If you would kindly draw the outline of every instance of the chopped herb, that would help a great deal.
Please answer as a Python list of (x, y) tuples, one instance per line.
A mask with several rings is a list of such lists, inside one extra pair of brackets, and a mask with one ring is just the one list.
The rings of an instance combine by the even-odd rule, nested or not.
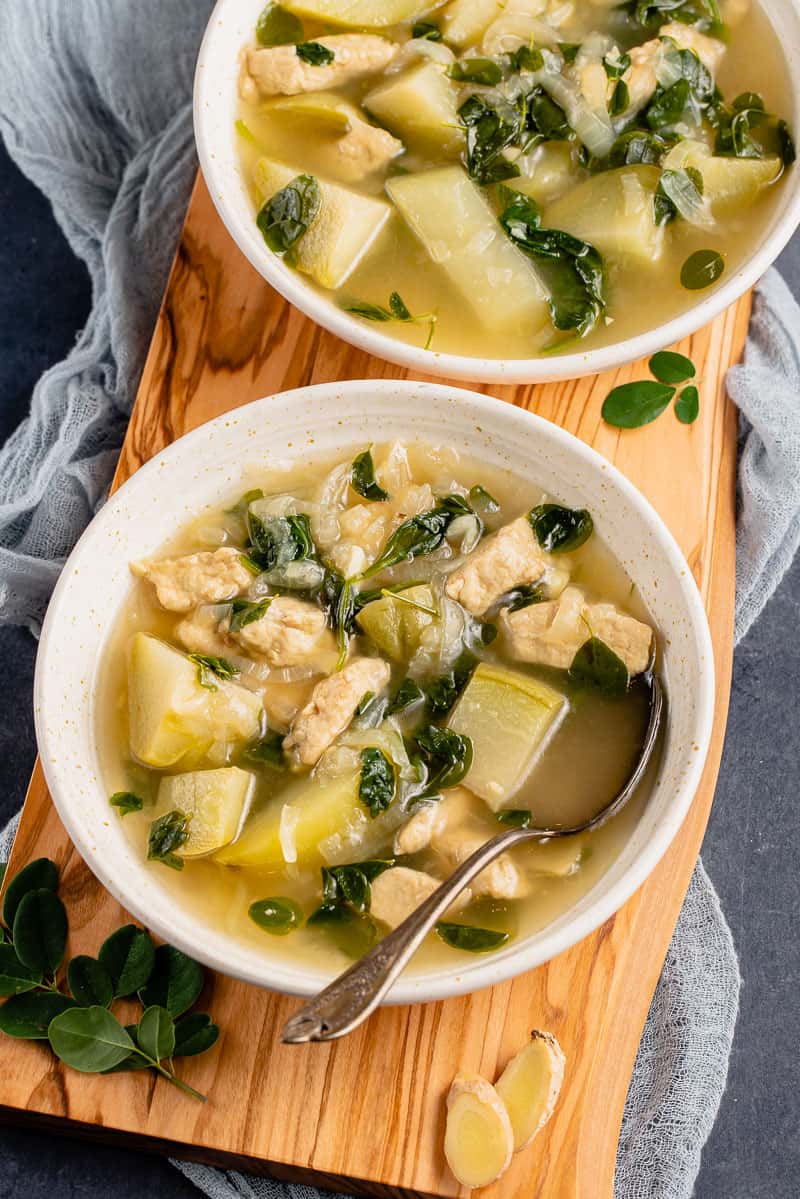
[(613, 168), (628, 165), (658, 165), (670, 148), (672, 139), (651, 131), (633, 129), (622, 133), (614, 142), (607, 158), (600, 163), (593, 159), (592, 165)]
[(715, 250), (698, 250), (688, 257), (681, 268), (680, 281), (684, 288), (690, 290), (700, 290), (712, 285), (723, 274), (725, 267), (723, 257)]
[(691, 96), (691, 85), (688, 79), (682, 78), (667, 88), (657, 90), (655, 97), (648, 106), (645, 116), (648, 124), (652, 129), (657, 130), (674, 126), (682, 120)]
[(429, 349), (433, 336), (437, 319), (437, 313), (426, 313), (414, 316), (398, 292), (393, 290), (389, 298), (388, 307), (383, 307), (368, 301), (352, 300), (342, 301), (340, 305), (343, 310), (361, 318), (375, 322), (384, 323), (396, 320), (405, 323), (417, 323), (427, 320), (429, 324), (429, 330), (427, 339), (423, 348)]
[(509, 933), (448, 922), (439, 922), (436, 926), (436, 933), (448, 946), (464, 951), (475, 953), (484, 953), (496, 950), (505, 944), (509, 939)]
[(346, 918), (348, 910), (358, 915), (364, 915), (369, 912), (371, 898), (370, 883), (382, 873), (394, 865), (394, 859), (371, 860), (345, 865), (322, 868), (323, 894), (323, 904), (309, 917), (308, 924), (325, 923)]
[(399, 686), (392, 697), (386, 710), (386, 715), (392, 715), (406, 711), (410, 708), (417, 705), (425, 698), (422, 689), (414, 680), (406, 678)]
[(628, 669), (620, 657), (600, 638), (592, 636), (576, 653), (568, 672), (569, 677), (572, 682), (582, 686), (591, 686), (609, 695), (620, 696), (627, 692), (630, 681)]
[(307, 231), (318, 215), (321, 205), (321, 191), (316, 178), (308, 174), (300, 174), (265, 202), (257, 214), (256, 222), (268, 247), (276, 253), (282, 253), (293, 247)]
[(109, 801), (111, 805), (116, 807), (120, 810), (120, 814), (124, 816), (132, 812), (141, 811), (144, 805), (142, 798), (129, 791), (121, 791), (112, 794)]
[(160, 862), (177, 870), (183, 869), (183, 859), (176, 855), (174, 851), (182, 846), (188, 838), (188, 829), (189, 817), (178, 809), (174, 809), (153, 821), (149, 829), (147, 859)]
[(268, 3), (262, 11), (256, 25), (256, 39), (259, 45), (265, 47), (296, 43), (303, 37), (303, 29), (301, 21), (292, 13), (288, 12), (277, 3)]
[(247, 747), (243, 752), (243, 757), (250, 762), (262, 764), (273, 769), (286, 769), (286, 762), (283, 752), (283, 735), (275, 731), (271, 731), (258, 741)]
[(429, 555), (443, 545), (449, 526), (457, 516), (472, 513), (470, 505), (459, 496), (450, 495), (441, 498), (435, 508), (405, 520), (389, 537), (381, 554), (360, 577), (367, 578), (402, 562)]
[(236, 633), (246, 626), (259, 620), (265, 615), (274, 597), (269, 596), (255, 603), (244, 599), (234, 599), (231, 604), (231, 613), (228, 628), (230, 633)]
[(308, 65), (317, 66), (326, 66), (332, 64), (335, 58), (334, 51), (318, 42), (313, 41), (296, 44), (296, 50), (297, 56)]
[(198, 667), (198, 681), (201, 686), (213, 691), (219, 690), (213, 678), (229, 681), (240, 673), (239, 669), (226, 658), (199, 654), (189, 654), (188, 658)]
[(424, 39), (436, 42), (442, 41), (443, 36), (440, 30), (435, 24), (427, 22), (421, 21), (416, 23), (412, 27), (412, 38), (417, 39)]
[(549, 503), (535, 506), (528, 515), (530, 525), (540, 545), (546, 552), (553, 553), (572, 552), (584, 544), (592, 534), (594, 526), (591, 515), (587, 509), (571, 509), (556, 504)]
[(370, 447), (357, 455), (352, 464), (350, 478), (350, 484), (355, 491), (364, 498), (371, 502), (387, 501), (390, 497), (389, 493), (376, 482), (375, 469)]
[(491, 59), (478, 57), (473, 57), (453, 63), (447, 70), (447, 74), (452, 80), (462, 83), (471, 83), (488, 86), (495, 86), (501, 81), (503, 73), (499, 65)]
[(615, 427), (627, 429), (639, 428), (655, 420), (670, 403), (675, 394), (675, 387), (652, 380), (638, 380), (615, 387), (608, 395), (603, 404), (601, 412), (603, 420)]
[(527, 809), (505, 809), (494, 813), (498, 822), (514, 827), (521, 828), (527, 828), (531, 827), (533, 820), (533, 815), (531, 811)]
[(699, 394), (697, 386), (691, 385), (682, 389), (675, 404), (675, 413), (678, 420), (684, 424), (691, 424), (696, 420), (699, 414)]
[(263, 930), (273, 935), (285, 935), (302, 924), (303, 916), (302, 909), (298, 903), (291, 898), (283, 897), (273, 897), (255, 901), (249, 906), (248, 915)]
[(469, 498), (474, 508), (478, 509), (489, 514), (494, 514), (500, 510), (500, 504), (481, 484), (474, 484), (469, 491)]
[(361, 767), (359, 787), (359, 799), (369, 810), (373, 818), (389, 807), (394, 799), (396, 790), (396, 779), (393, 765), (386, 755), (377, 747), (367, 747), (362, 749), (360, 755)]
[(650, 371), (658, 381), (668, 384), (678, 384), (694, 377), (696, 373), (696, 369), (693, 363), (685, 356), (671, 351), (661, 351), (651, 357), (648, 364)]
[(415, 802), (437, 798), (444, 789), (455, 786), (463, 780), (472, 765), (473, 751), (471, 739), (452, 730), (429, 724), (415, 733), (415, 742), (427, 772), (427, 778), (422, 791), (413, 796)]
[(519, 176), (519, 168), (507, 159), (502, 152), (505, 148), (522, 141), (528, 109), (524, 98), (513, 105), (505, 103), (493, 107), (483, 96), (471, 95), (461, 106), (458, 112), (460, 122), (466, 131), (466, 145), (464, 162), (470, 176), (483, 186)]

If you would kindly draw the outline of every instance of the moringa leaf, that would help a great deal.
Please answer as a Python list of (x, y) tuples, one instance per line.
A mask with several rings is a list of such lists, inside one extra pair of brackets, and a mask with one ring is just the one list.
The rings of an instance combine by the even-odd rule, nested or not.
[(204, 978), (202, 967), (192, 958), (170, 945), (160, 945), (155, 952), (155, 965), (147, 982), (139, 991), (139, 998), (146, 1007), (156, 1005), (166, 1008), (171, 1015), (177, 1017), (187, 1010), (197, 999), (202, 989)]
[(439, 28), (433, 23), (422, 21), (418, 21), (412, 27), (412, 39), (421, 38), (436, 42), (441, 41), (443, 36)]
[(630, 681), (628, 669), (620, 657), (603, 641), (593, 635), (577, 651), (568, 672), (569, 679), (578, 685), (593, 687), (608, 695), (621, 696), (627, 692)]
[(675, 405), (675, 413), (677, 418), (681, 423), (690, 424), (696, 420), (699, 414), (699, 393), (696, 386), (692, 385), (682, 388)]
[(472, 764), (473, 756), (472, 742), (469, 737), (435, 725), (428, 725), (417, 731), (414, 738), (418, 751), (427, 771), (427, 778), (421, 791), (412, 795), (415, 803), (438, 797), (442, 791), (461, 782), (467, 774)]
[(120, 811), (120, 815), (123, 816), (133, 812), (142, 810), (144, 802), (140, 797), (129, 791), (120, 791), (112, 794), (109, 800), (111, 805), (117, 807)]
[(458, 516), (472, 513), (470, 506), (460, 495), (445, 495), (438, 500), (436, 507), (405, 520), (388, 538), (381, 554), (359, 577), (364, 580), (403, 561), (412, 561), (418, 557), (430, 555), (444, 543), (449, 526)]
[(533, 822), (533, 813), (527, 809), (504, 809), (495, 813), (497, 821), (508, 826), (519, 828), (529, 828)]
[(622, 78), (618, 79), (610, 100), (609, 107), (609, 113), (612, 117), (621, 115), (630, 106), (630, 94), (628, 86)]
[(680, 274), (681, 285), (687, 290), (701, 290), (713, 284), (723, 273), (725, 269), (724, 261), (719, 252), (709, 249), (696, 251), (687, 258), (683, 264)]
[(283, 750), (283, 736), (275, 730), (266, 734), (264, 738), (246, 748), (243, 752), (243, 757), (249, 761), (261, 764), (273, 769), (285, 770), (287, 765)]
[(592, 534), (594, 528), (592, 516), (587, 509), (572, 509), (552, 503), (546, 503), (535, 507), (528, 513), (528, 521), (540, 546), (548, 553), (561, 553), (572, 552), (584, 544)]
[(175, 1025), (172, 1015), (163, 1006), (153, 1005), (147, 1007), (140, 1018), (136, 1033), (136, 1040), (142, 1051), (154, 1061), (159, 1062), (164, 1058), (171, 1057), (175, 1047)]
[(652, 380), (640, 380), (621, 385), (613, 389), (606, 398), (601, 409), (602, 418), (609, 424), (615, 427), (629, 429), (638, 428), (655, 420), (670, 403), (675, 394), (675, 388)]
[(283, 8), (277, 3), (268, 3), (262, 11), (256, 25), (256, 40), (260, 46), (265, 47), (296, 43), (302, 40), (303, 34), (303, 26), (298, 17)]
[(645, 114), (646, 120), (651, 129), (659, 130), (679, 124), (683, 117), (691, 97), (691, 85), (688, 79), (682, 78), (666, 89), (657, 89), (655, 96), (647, 108)]
[(318, 42), (312, 41), (296, 44), (296, 50), (297, 56), (308, 65), (317, 66), (326, 66), (334, 62), (335, 52), (331, 49)]
[(407, 678), (401, 682), (390, 701), (386, 709), (386, 715), (393, 715), (405, 711), (419, 704), (425, 697), (421, 687), (414, 680)]
[(23, 1039), (47, 1039), (49, 1025), (56, 1016), (69, 1009), (76, 1006), (75, 1000), (58, 992), (48, 991), (36, 991), (23, 994), (19, 993), (8, 999), (0, 1008), (0, 1031), (10, 1036)]
[(466, 651), (461, 654), (451, 670), (425, 684), (424, 691), (426, 700), (431, 713), (434, 717), (439, 718), (449, 712), (464, 689), (477, 663), (477, 659), (470, 652)]
[(71, 992), (77, 1002), (82, 1006), (98, 1005), (108, 1008), (114, 997), (114, 983), (107, 967), (99, 960), (87, 955), (78, 955), (69, 962), (67, 969), (67, 981)]
[(448, 922), (439, 922), (436, 926), (435, 930), (438, 936), (450, 947), (473, 953), (482, 953), (494, 951), (506, 943), (509, 939), (509, 933)]
[(262, 517), (252, 504), (248, 512), (248, 533), (251, 543), (250, 555), (263, 571), (269, 572), (285, 567), (294, 562), (317, 560), (317, 554), (310, 528), (310, 520), (307, 514)]
[(494, 86), (501, 81), (503, 73), (499, 65), (490, 58), (472, 57), (453, 63), (447, 70), (447, 75), (456, 82), (463, 83), (473, 83), (488, 86)]
[(544, 65), (544, 57), (541, 50), (537, 47), (522, 43), (514, 53), (512, 57), (512, 65), (516, 71), (527, 71), (536, 72), (543, 69)]
[(241, 673), (239, 668), (224, 657), (192, 653), (186, 656), (198, 667), (198, 681), (201, 686), (212, 691), (219, 690), (213, 679), (217, 678), (228, 681)]
[(55, 1055), (67, 1065), (81, 1072), (98, 1073), (117, 1066), (136, 1048), (128, 1033), (105, 1007), (96, 1005), (85, 1008), (71, 1008), (56, 1016), (51, 1022), (48, 1029), (48, 1038)]
[(29, 991), (41, 983), (42, 979), (42, 972), (36, 969), (32, 969), (21, 962), (12, 945), (5, 943), (0, 943), (0, 996), (12, 996)]
[(376, 482), (375, 469), (371, 448), (367, 448), (353, 459), (350, 477), (350, 484), (355, 492), (371, 502), (387, 501), (390, 497), (389, 493)]
[(131, 923), (118, 929), (108, 937), (99, 950), (98, 959), (111, 977), (115, 997), (126, 997), (142, 989), (148, 981), (155, 964), (155, 949), (149, 934)]
[(469, 500), (474, 508), (489, 514), (494, 514), (500, 510), (500, 504), (481, 484), (475, 484), (470, 488), (469, 495)]
[(396, 780), (394, 766), (387, 756), (377, 747), (364, 747), (360, 753), (360, 762), (359, 799), (369, 810), (373, 819), (389, 807), (394, 799), (396, 791)]
[(250, 601), (243, 599), (234, 599), (231, 603), (231, 613), (228, 624), (228, 631), (233, 634), (238, 632), (243, 628), (259, 620), (266, 614), (274, 597), (268, 596), (257, 602)]
[(3, 921), (8, 929), (12, 928), (18, 906), (25, 894), (31, 891), (42, 889), (57, 891), (59, 883), (59, 875), (57, 867), (50, 859), (43, 857), (32, 861), (10, 878), (3, 902)]
[(678, 384), (694, 377), (696, 373), (696, 369), (692, 361), (683, 355), (672, 351), (661, 351), (651, 357), (648, 364), (650, 371), (657, 380), (666, 384)]
[(188, 838), (189, 816), (177, 809), (173, 809), (152, 822), (149, 829), (147, 860), (159, 862), (174, 869), (183, 870), (184, 860), (173, 852), (185, 843)]
[(16, 911), (12, 933), (15, 951), (23, 964), (43, 975), (54, 974), (63, 961), (68, 928), (67, 915), (63, 903), (52, 890), (44, 888), (25, 893)]
[(219, 1029), (207, 1013), (190, 1013), (175, 1022), (175, 1044), (173, 1056), (178, 1057), (194, 1056), (202, 1053), (211, 1048), (216, 1042), (219, 1036)]
[(285, 935), (302, 925), (303, 917), (303, 911), (299, 904), (291, 898), (283, 897), (271, 897), (253, 902), (248, 909), (248, 915), (263, 930), (274, 935)]
[(276, 253), (283, 253), (293, 247), (307, 231), (318, 215), (321, 205), (321, 190), (315, 177), (309, 174), (302, 174), (297, 176), (264, 203), (257, 215), (256, 222), (268, 247)]

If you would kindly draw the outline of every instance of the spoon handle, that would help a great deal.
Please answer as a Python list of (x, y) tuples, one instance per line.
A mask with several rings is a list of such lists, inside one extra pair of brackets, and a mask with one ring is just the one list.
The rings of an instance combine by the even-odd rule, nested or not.
[(286, 1043), (332, 1040), (350, 1033), (371, 1014), (429, 931), (476, 875), (503, 852), (524, 841), (549, 836), (541, 830), (515, 828), (503, 832), (492, 838), (465, 860), (446, 881), (442, 884), (399, 925), (363, 957), (291, 1017), (284, 1026), (281, 1039)]

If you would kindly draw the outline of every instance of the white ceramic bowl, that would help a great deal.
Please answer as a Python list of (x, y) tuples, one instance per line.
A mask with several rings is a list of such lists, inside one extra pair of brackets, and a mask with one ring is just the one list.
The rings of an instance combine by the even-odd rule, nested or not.
[[(250, 40), (264, 0), (219, 0), (210, 18), (200, 51), (195, 78), (194, 125), (200, 164), (213, 201), (231, 236), (258, 272), (283, 296), (319, 324), (345, 340), (378, 357), (412, 368), (416, 372), (460, 379), (505, 382), (532, 382), (575, 377), (611, 368), (648, 355), (691, 334), (704, 325), (753, 285), (777, 257), (800, 222), (800, 162), (782, 184), (782, 193), (761, 242), (739, 269), (726, 275), (722, 285), (709, 293), (698, 292), (696, 302), (679, 316), (640, 335), (601, 348), (556, 356), (514, 360), (504, 360), (431, 352), (393, 339), (378, 328), (345, 312), (267, 249), (255, 223), (252, 201), (240, 165), (234, 125), (237, 116), (239, 52)], [(785, 114), (796, 134), (800, 129), (800, 9), (795, 0), (760, 0), (779, 36), (794, 89), (792, 113)]]
[(330, 979), (271, 955), (268, 937), (261, 951), (204, 924), (164, 886), (164, 868), (144, 861), (127, 840), (100, 775), (96, 736), (98, 683), (110, 631), (133, 586), (128, 562), (155, 553), (183, 521), (235, 495), (244, 468), (264, 468), (314, 455), (346, 454), (368, 442), (396, 438), (442, 442), (485, 462), (532, 478), (568, 505), (589, 507), (599, 532), (636, 583), (663, 636), (669, 714), (665, 748), (653, 794), (628, 843), (607, 873), (574, 907), (543, 930), (455, 971), (445, 966), (401, 978), (390, 994), (391, 1003), (431, 1000), (480, 988), (523, 972), (567, 949), (602, 923), (629, 898), (661, 858), (686, 815), (702, 771), (712, 724), (714, 685), (712, 649), (703, 606), (684, 557), (656, 512), (617, 470), (578, 439), (533, 414), (484, 396), (439, 385), (394, 381), (317, 385), (261, 400), (216, 419), (184, 437), (140, 469), (100, 511), (69, 558), (51, 600), (41, 638), (35, 685), (36, 731), (46, 779), (58, 811), (77, 848), (103, 885), (134, 915), (159, 935), (215, 969), (276, 990), (308, 996)]

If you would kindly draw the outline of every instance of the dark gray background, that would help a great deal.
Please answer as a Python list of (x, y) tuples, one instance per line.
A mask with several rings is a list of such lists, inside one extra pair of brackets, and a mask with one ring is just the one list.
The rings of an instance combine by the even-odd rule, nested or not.
[[(744, 987), (727, 1093), (706, 1151), (695, 1194), (698, 1199), (794, 1199), (800, 1194), (800, 1138), (798, 1134), (798, 1046), (800, 1042), (800, 940), (797, 936), (799, 831), (797, 792), (797, 758), (800, 747), (796, 705), (800, 702), (800, 639), (797, 634), (800, 603), (800, 565), (798, 561), (736, 655), (728, 733), (715, 804), (703, 849), (704, 861), (719, 892), (739, 950)], [(13, 167), (0, 146), (0, 441), (4, 441), (27, 412), (31, 390), (41, 371), (67, 354), (88, 313), (91, 292), (85, 270), (72, 256), (40, 195)], [(158, 1196), (167, 1199), (198, 1194), (180, 1175), (160, 1158), (86, 1145), (53, 1135), (0, 1127), (0, 1198), (50, 1199)], [(5, 711), (0, 726), (0, 822), (4, 822), (22, 802), (35, 751), (31, 706), (35, 642), (27, 632), (0, 627)], [(783, 255), (780, 265), (796, 294), (800, 295), (800, 236)]]

